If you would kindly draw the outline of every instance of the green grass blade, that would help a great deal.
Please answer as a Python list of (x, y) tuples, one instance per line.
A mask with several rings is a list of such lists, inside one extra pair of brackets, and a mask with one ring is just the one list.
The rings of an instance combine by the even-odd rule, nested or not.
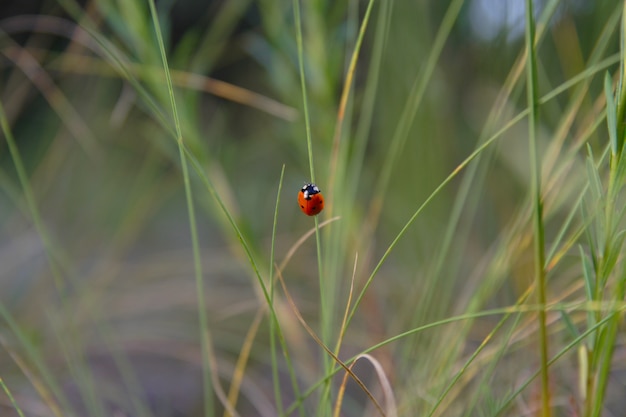
[(580, 333), (577, 328), (567, 311), (563, 310), (560, 313), (561, 318), (570, 335), (574, 338), (580, 337)]
[(624, 120), (624, 116), (626, 113), (626, 13), (624, 13), (624, 9), (626, 9), (626, 2), (623, 3), (621, 17), (620, 46), (620, 73), (618, 78), (617, 101), (616, 118), (617, 126), (616, 133), (618, 154), (621, 154), (623, 150), (626, 131), (626, 123)]
[(11, 405), (15, 410), (18, 414), (19, 417), (25, 417), (21, 409), (17, 403), (11, 392), (7, 386), (1, 376), (0, 379), (0, 385), (7, 396), (9, 398)]
[(496, 334), (509, 318), (512, 313), (506, 313), (493, 328), (469, 357), (458, 372), (454, 376), (439, 396), (428, 415), (428, 417), (432, 417), (445, 398), (454, 386), (460, 379), (478, 356), (488, 345), (490, 341), (494, 338)]
[(595, 165), (593, 154), (590, 146), (587, 143), (587, 147), (588, 155), (586, 161), (586, 167), (588, 176), (588, 180), (590, 185), (590, 190), (592, 194), (592, 200), (596, 202), (601, 202), (603, 198), (603, 188), (601, 182), (600, 176), (597, 169)]
[[(261, 289), (270, 311), (270, 320), (274, 320), (278, 339), (282, 347), (295, 396), (299, 398), (301, 395), (297, 376), (289, 354), (284, 335), (278, 321), (276, 313), (269, 290), (263, 279), (256, 261), (254, 257), (250, 246), (239, 227), (212, 183), (208, 176), (204, 171), (200, 163), (188, 149), (183, 144), (183, 148), (186, 156), (209, 194), (215, 201), (226, 218), (243, 249), (256, 278), (258, 284)], [(300, 403), (299, 405), (301, 415), (305, 415)]]
[[(300, 8), (300, 0), (293, 0), (294, 17), (301, 91), (303, 103), (307, 148), (309, 163), (311, 182), (315, 182), (315, 174), (312, 141), (311, 127), (308, 104), (304, 57), (303, 37), (302, 22)], [(315, 228), (320, 298), (321, 330), (321, 338), (324, 343), (329, 345), (332, 326), (332, 317), (331, 313), (333, 306), (328, 304), (330, 297), (327, 296), (327, 292), (330, 288), (329, 284), (325, 278), (326, 275), (323, 270), (322, 263), (322, 256), (318, 216), (314, 216)], [(329, 394), (330, 386), (328, 383), (320, 399), (321, 407), (327, 407), (328, 412), (330, 412)], [(323, 356), (324, 368), (327, 372), (334, 366), (332, 360), (329, 356), (325, 355)]]
[(373, 280), (393, 249), (415, 221), (420, 214), (425, 208), (461, 171), (465, 169), (469, 163), (502, 136), (503, 133), (522, 120), (529, 112), (524, 111), (513, 118), (478, 147), (455, 168), (426, 199), (418, 208), (398, 233), (387, 248), (372, 271), (355, 301), (354, 305), (349, 315), (346, 324), (347, 328), (355, 314), (364, 296)]
[(389, 145), (388, 150), (382, 165), (383, 171), (379, 174), (373, 194), (376, 198), (372, 206), (368, 222), (376, 225), (391, 178), (393, 169), (408, 137), (419, 108), (423, 100), (446, 42), (458, 17), (464, 2), (463, 0), (453, 0), (449, 5), (437, 33), (423, 70), (416, 77)]
[[(573, 340), (563, 348), (549, 360), (548, 365), (552, 365), (565, 354), (575, 347), (583, 340), (608, 322), (611, 318), (610, 316), (604, 318), (594, 326), (589, 328), (584, 332), (580, 334), (580, 336)], [(504, 412), (519, 395), (525, 389), (540, 375), (542, 369), (538, 370), (517, 388), (502, 404), (493, 417), (497, 417), (503, 414)]]
[[(25, 332), (14, 319), (4, 305), (0, 304), (0, 316), (6, 324), (6, 326), (15, 336), (18, 342), (17, 346), (22, 354), (32, 363), (34, 368), (40, 375), (31, 375), (30, 379), (33, 380), (33, 384), (41, 397), (43, 403), (50, 408), (50, 412), (56, 417), (61, 417), (63, 408), (67, 412), (72, 410), (66, 397), (60, 389), (61, 382), (56, 379), (52, 371), (44, 362), (36, 347), (27, 336)], [(3, 345), (5, 344), (4, 340), (0, 339)], [(42, 381), (37, 381), (40, 376)]]
[[(269, 321), (271, 362), (275, 401), (278, 415), (283, 415), (283, 406), (279, 376), (278, 359), (276, 344), (276, 321), (273, 315)], [(284, 176), (285, 169), (285, 165), (283, 164), (279, 181), (275, 207), (274, 217), (272, 231), (270, 258), (269, 279), (270, 305), (274, 306), (274, 292), (275, 294), (274, 274), (276, 231), (278, 222), (278, 215), (280, 199)], [(287, 365), (291, 366), (290, 361)]]
[(375, 0), (369, 0), (366, 11), (360, 26), (355, 46), (351, 56), (346, 75), (345, 81), (340, 100), (338, 111), (338, 118), (335, 129), (330, 160), (329, 188), (333, 190), (335, 186), (335, 177), (337, 170), (338, 159), (342, 134), (342, 128), (347, 105), (352, 89), (354, 76), (363, 41), (365, 34), (373, 8)]
[(184, 184), (193, 252), (194, 266), (197, 294), (199, 325), (199, 338), (201, 343), (203, 379), (204, 416), (212, 416), (214, 410), (211, 372), (209, 360), (209, 352), (210, 334), (204, 298), (204, 284), (194, 205), (193, 197), (187, 163), (187, 159), (184, 151), (182, 130), (180, 124), (173, 86), (160, 26), (159, 19), (154, 0), (150, 0), (149, 5), (165, 76), (175, 130), (175, 138), (178, 146)]
[(585, 292), (588, 301), (593, 301), (595, 297), (595, 287), (594, 270), (583, 250), (582, 246), (579, 245), (579, 251), (583, 268), (583, 275), (585, 287)]
[(63, 290), (65, 283), (65, 279), (62, 272), (61, 265), (66, 263), (56, 248), (44, 224), (35, 199), (34, 194), (23, 161), (7, 119), (5, 110), (3, 105), (0, 101), (0, 126), (3, 133), (21, 185), (29, 212), (35, 227), (41, 239), (45, 249), (45, 253), (52, 273), (57, 291), (62, 295)]
[(300, 81), (303, 104), (303, 111), (304, 115), (307, 150), (309, 161), (310, 176), (311, 182), (315, 182), (315, 174), (313, 154), (310, 117), (309, 113), (308, 104), (304, 58), (303, 43), (303, 36), (300, 7), (300, 0), (293, 0), (294, 17), (295, 25), (295, 31), (297, 47)]
[[(546, 306), (545, 243), (543, 217), (543, 202), (541, 186), (541, 161), (539, 154), (536, 134), (538, 127), (538, 104), (539, 98), (538, 91), (537, 68), (535, 42), (535, 29), (533, 5), (533, 0), (526, 0), (526, 29), (525, 33), (527, 56), (526, 68), (527, 78), (527, 92), (529, 111), (529, 149), (531, 176), (531, 193), (533, 201), (534, 256), (536, 285), (538, 294), (538, 303), (542, 306)], [(548, 367), (548, 342), (545, 309), (540, 309), (538, 314), (539, 334), (539, 346), (541, 366), (542, 404), (542, 417), (550, 417), (551, 415)]]
[(606, 100), (606, 112), (609, 137), (612, 154), (616, 156), (619, 148), (618, 145), (617, 131), (616, 114), (616, 105), (612, 85), (612, 79), (607, 71), (604, 78), (604, 88)]

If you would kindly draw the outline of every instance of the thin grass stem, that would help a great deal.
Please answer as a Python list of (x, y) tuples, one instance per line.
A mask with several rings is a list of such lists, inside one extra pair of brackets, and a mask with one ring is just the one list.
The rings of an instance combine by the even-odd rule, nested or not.
[[(305, 124), (306, 136), (311, 182), (315, 183), (315, 174), (310, 119), (308, 105), (304, 57), (303, 36), (303, 32), (301, 19), (300, 0), (293, 0), (294, 18), (296, 29), (296, 36), (300, 81), (303, 104), (303, 108)], [(320, 293), (321, 338), (327, 344), (330, 338), (331, 326), (331, 314), (332, 306), (329, 306), (326, 294), (328, 284), (322, 267), (322, 259), (321, 242), (319, 230), (319, 221), (316, 215), (314, 219), (315, 225), (315, 229), (318, 270)], [(325, 408), (330, 406), (329, 395), (330, 397), (330, 379), (320, 398), (320, 405)], [(323, 356), (324, 368), (327, 373), (332, 367), (332, 362), (328, 356)]]
[(175, 129), (175, 137), (179, 152), (185, 191), (193, 253), (197, 297), (200, 339), (201, 343), (202, 361), (204, 413), (207, 417), (214, 414), (213, 395), (209, 353), (210, 334), (204, 298), (204, 285), (201, 258), (198, 237), (193, 195), (191, 187), (186, 155), (185, 157), (183, 136), (169, 67), (158, 16), (154, 0), (150, 0), (149, 3), (152, 20), (162, 62)]
[(25, 417), (21, 409), (17, 403), (11, 392), (7, 386), (1, 376), (0, 379), (0, 385), (10, 401), (12, 406), (18, 414), (19, 417)]
[[(274, 315), (269, 320), (271, 362), (272, 372), (272, 379), (274, 387), (274, 394), (277, 412), (278, 415), (283, 415), (283, 410), (282, 397), (281, 392), (276, 343), (276, 328), (277, 324)], [(278, 221), (278, 211), (285, 169), (285, 165), (283, 164), (278, 186), (272, 230), (270, 257), (269, 279), (270, 295), (269, 304), (273, 306), (275, 293), (274, 284), (274, 275), (276, 232)]]
[[(527, 81), (527, 92), (529, 111), (529, 152), (531, 175), (531, 187), (533, 211), (534, 253), (535, 275), (538, 298), (539, 306), (545, 306), (546, 302), (545, 240), (543, 218), (543, 205), (541, 185), (541, 161), (539, 156), (536, 136), (537, 132), (539, 102), (536, 58), (534, 13), (532, 0), (526, 0), (526, 33), (527, 63), (526, 67)], [(541, 385), (542, 413), (543, 417), (551, 417), (548, 365), (548, 342), (545, 309), (540, 309), (538, 313), (540, 359), (541, 367)]]

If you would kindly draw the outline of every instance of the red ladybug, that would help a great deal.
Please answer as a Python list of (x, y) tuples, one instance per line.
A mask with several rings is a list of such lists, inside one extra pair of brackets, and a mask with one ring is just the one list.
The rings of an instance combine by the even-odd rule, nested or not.
[(298, 193), (298, 203), (302, 212), (309, 216), (313, 216), (319, 214), (323, 210), (324, 206), (324, 199), (322, 194), (316, 184), (310, 183), (306, 183)]

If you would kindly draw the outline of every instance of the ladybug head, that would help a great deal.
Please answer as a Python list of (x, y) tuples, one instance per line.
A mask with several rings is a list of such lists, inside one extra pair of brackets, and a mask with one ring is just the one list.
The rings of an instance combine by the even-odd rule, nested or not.
[(304, 195), (304, 198), (307, 200), (311, 199), (311, 196), (320, 193), (320, 191), (316, 184), (310, 183), (306, 183), (302, 188), (301, 190)]

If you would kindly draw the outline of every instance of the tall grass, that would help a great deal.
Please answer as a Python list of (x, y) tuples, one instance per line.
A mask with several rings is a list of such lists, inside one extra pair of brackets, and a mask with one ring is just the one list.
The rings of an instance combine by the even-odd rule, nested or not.
[(540, 306), (538, 317), (540, 356), (541, 365), (542, 415), (546, 417), (551, 416), (550, 391), (548, 369), (548, 343), (545, 306), (547, 301), (546, 294), (545, 249), (545, 229), (543, 215), (543, 203), (541, 169), (541, 159), (538, 152), (537, 133), (539, 110), (538, 103), (539, 99), (536, 50), (535, 45), (535, 33), (534, 10), (532, 0), (526, 0), (526, 40), (527, 54), (526, 77), (529, 114), (528, 120), (529, 132), (529, 152), (531, 172), (531, 188), (533, 212), (534, 269), (536, 284), (538, 305)]
[[(193, 5), (180, 2), (93, 2), (83, 7), (70, 0), (46, 3), (39, 13), (0, 20), (0, 49), (4, 58), (0, 86), (0, 318), (0, 386), (0, 415), (254, 416), (391, 416), (618, 415), (626, 404), (619, 392), (626, 269), (623, 259), (626, 107), (624, 3), (599, 2), (582, 11), (561, 1), (526, 2), (525, 27), (482, 42), (469, 28), (476, 1), (426, 2), (374, 1), (227, 1), (188, 14)], [(326, 210), (312, 220), (299, 212), (294, 199), (304, 180), (318, 183), (327, 201)]]

